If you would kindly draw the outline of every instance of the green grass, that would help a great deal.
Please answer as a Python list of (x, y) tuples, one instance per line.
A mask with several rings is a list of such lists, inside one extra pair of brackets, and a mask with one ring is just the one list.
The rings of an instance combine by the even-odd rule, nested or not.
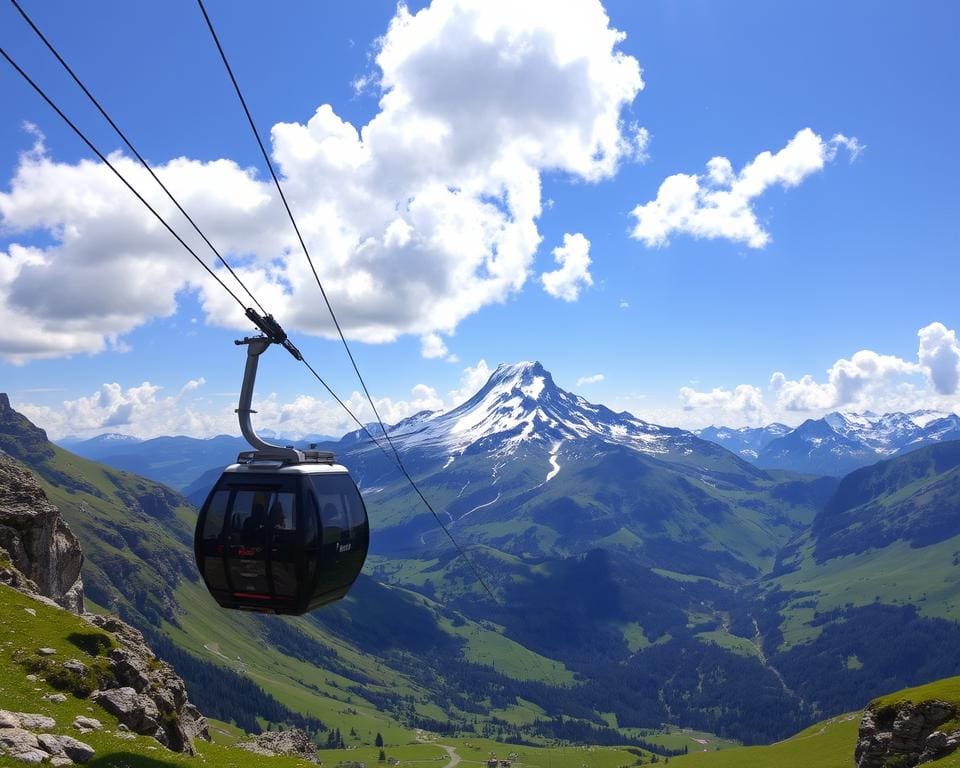
[(939, 730), (949, 732), (960, 729), (960, 676), (938, 680), (931, 683), (903, 690), (877, 698), (869, 705), (875, 709), (882, 709), (906, 702), (919, 703), (924, 701), (935, 700), (943, 701), (954, 705), (958, 711), (958, 716), (940, 726)]
[(813, 592), (789, 603), (783, 611), (784, 648), (815, 639), (821, 630), (809, 625), (815, 611), (826, 612), (850, 605), (859, 606), (873, 604), (879, 595), (883, 603), (897, 605), (915, 605), (922, 616), (960, 620), (960, 567), (952, 565), (954, 552), (960, 551), (960, 537), (953, 538), (927, 547), (913, 548), (905, 541), (898, 541), (885, 548), (816, 563), (812, 554), (812, 543), (806, 540), (799, 553), (799, 569), (779, 577), (770, 583), (786, 591)]
[[(46, 715), (57, 721), (53, 733), (73, 735), (94, 748), (97, 755), (85, 765), (95, 768), (116, 768), (121, 765), (133, 768), (160, 768), (164, 766), (204, 765), (208, 768), (240, 768), (244, 766), (269, 766), (279, 768), (310, 765), (304, 761), (291, 758), (266, 758), (218, 744), (196, 743), (199, 757), (192, 758), (167, 751), (152, 738), (138, 736), (128, 740), (117, 730), (118, 720), (95, 703), (69, 694), (63, 703), (52, 703), (41, 698), (58, 690), (41, 675), (35, 682), (27, 679), (28, 671), (18, 658), (36, 658), (36, 648), (49, 647), (58, 651), (52, 658), (57, 666), (64, 661), (75, 658), (94, 668), (103, 661), (103, 654), (89, 652), (97, 646), (98, 637), (106, 648), (113, 642), (110, 636), (74, 615), (38, 602), (4, 585), (0, 585), (0, 613), (5, 617), (0, 632), (0, 702), (5, 709)], [(71, 729), (71, 723), (79, 714), (95, 718), (104, 724), (104, 729), (81, 736)], [(0, 757), (0, 766), (23, 766), (9, 757)]]
[(722, 630), (713, 631), (698, 633), (696, 636), (700, 641), (716, 645), (743, 656), (758, 658), (760, 657), (758, 649), (756, 645), (748, 639), (736, 636)]
[(692, 752), (685, 756), (671, 758), (670, 765), (680, 768), (699, 766), (706, 768), (852, 768), (858, 728), (861, 715), (859, 712), (833, 718), (813, 726), (789, 739), (768, 746), (744, 747), (715, 751), (708, 744), (705, 751)]

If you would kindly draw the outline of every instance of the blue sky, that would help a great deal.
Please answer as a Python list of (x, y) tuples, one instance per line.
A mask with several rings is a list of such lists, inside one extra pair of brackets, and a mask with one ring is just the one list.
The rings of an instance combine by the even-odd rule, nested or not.
[[(583, 4), (587, 22), (564, 18), (578, 3), (541, 17), (492, 20), (462, 4), (409, 5), (418, 21), (387, 31), (398, 10), (394, 3), (339, 4), (285, 3), (278, 7), (210, 0), (208, 7), (262, 132), (279, 123), (304, 125), (323, 103), (351, 126), (386, 125), (371, 142), (378, 173), (331, 169), (347, 149), (316, 162), (299, 133), (286, 144), (294, 209), (318, 217), (311, 244), (316, 261), (341, 259), (330, 283), (363, 292), (359, 257), (385, 284), (354, 305), (344, 292), (344, 317), (377, 317), (376, 329), (357, 320), (354, 349), (371, 388), (395, 417), (421, 405), (448, 405), (498, 363), (539, 358), (565, 388), (664, 424), (799, 422), (830, 409), (956, 408), (958, 210), (955, 88), (960, 56), (954, 40), (960, 14), (955, 4), (703, 2), (608, 2), (609, 26), (627, 35), (611, 49), (591, 2)], [(89, 202), (89, 189), (108, 196), (109, 184), (77, 164), (90, 154), (7, 66), (0, 72), (0, 272), (2, 383), (16, 404), (55, 434), (119, 432), (221, 431), (243, 363), (220, 305), (204, 307), (195, 286), (177, 289), (177, 272), (200, 284), (200, 268), (155, 235), (139, 241), (118, 181), (114, 200)], [(23, 4), (150, 161), (160, 166), (182, 157), (211, 190), (186, 196), (238, 263), (264, 269), (285, 247), (288, 225), (269, 203), (246, 219), (217, 195), (255, 201), (266, 177), (257, 150), (194, 3)], [(659, 244), (634, 237), (634, 207), (652, 203), (666, 178), (684, 173), (708, 192), (707, 161), (725, 156), (735, 176), (761, 153), (783, 151), (804, 128), (819, 137), (821, 169), (771, 171), (744, 209), (770, 240), (761, 248), (711, 219), (687, 218)], [(9, 5), (0, 6), (0, 42), (107, 151), (120, 147)], [(260, 391), (273, 396), (264, 419), (308, 432), (341, 426), (313, 381), (280, 352), (272, 351), (264, 367)], [(278, 301), (307, 356), (346, 398), (357, 387), (338, 343), (317, 336), (316, 287), (305, 284)], [(479, 188), (473, 209), (441, 205), (447, 221), (423, 223), (432, 209), (415, 164), (435, 161), (415, 122), (425, 114), (464, 128), (443, 143), (457, 148), (430, 170), (446, 187)], [(466, 223), (484, 210), (500, 255), (509, 256), (510, 287), (491, 286), (482, 266), (476, 291), (463, 289), (456, 259), (484, 246)], [(345, 239), (365, 230), (364, 200), (373, 219), (391, 206), (392, 197), (413, 234), (392, 241), (382, 226), (380, 250), (368, 258), (329, 234), (343, 217)], [(569, 282), (567, 300), (546, 293), (540, 275), (558, 269), (552, 252), (577, 232), (589, 242), (589, 278)], [(620, 70), (576, 80), (576, 64), (554, 71), (526, 49), (572, 44), (575, 57), (602, 68), (619, 56)], [(620, 125), (621, 155), (602, 168), (584, 129)], [(225, 157), (251, 187), (211, 178), (204, 164)], [(499, 163), (512, 193), (492, 201), (488, 186)], [(43, 133), (44, 149), (27, 174), (23, 158), (38, 138), (24, 123)], [(436, 332), (448, 353), (425, 359), (423, 337)], [(22, 267), (22, 248), (37, 248), (48, 268)], [(530, 174), (540, 181), (538, 211), (526, 198)], [(402, 206), (422, 192), (421, 221)], [(489, 72), (496, 55), (509, 62), (502, 80)], [(536, 157), (514, 165), (513, 141)], [(380, 98), (392, 92), (410, 103), (385, 107)], [(642, 70), (643, 90), (630, 78), (630, 59)], [(490, 293), (471, 310), (457, 311), (482, 291)], [(64, 249), (61, 240), (73, 225), (80, 234)], [(481, 45), (491, 23), (502, 35)], [(639, 127), (650, 135), (645, 148), (636, 146)], [(350, 199), (330, 214), (329, 201)], [(114, 331), (104, 350), (99, 334)], [(584, 34), (565, 38), (578, 22)]]

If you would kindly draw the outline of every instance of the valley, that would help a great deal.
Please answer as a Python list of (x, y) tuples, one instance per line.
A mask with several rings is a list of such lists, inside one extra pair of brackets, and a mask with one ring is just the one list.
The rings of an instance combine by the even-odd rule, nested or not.
[[(345, 600), (307, 617), (281, 620), (214, 610), (191, 564), (193, 506), (170, 488), (68, 453), (10, 408), (1, 413), (3, 450), (38, 471), (42, 486), (77, 532), (88, 555), (84, 573), (92, 603), (134, 622), (187, 679), (202, 711), (251, 731), (269, 722), (339, 729), (351, 746), (371, 745), (377, 733), (400, 744), (415, 727), (450, 739), (457, 734), (537, 746), (559, 741), (644, 749), (653, 744), (661, 728), (688, 728), (749, 744), (774, 742), (890, 690), (960, 673), (960, 663), (946, 650), (960, 642), (954, 598), (960, 537), (951, 528), (958, 457), (952, 443), (935, 443), (840, 480), (757, 466), (692, 433), (646, 423), (560, 390), (540, 363), (501, 366), (474, 396), (450, 412), (421, 414), (391, 428), (392, 441), (495, 595), (491, 600), (382, 452), (359, 432), (319, 444), (350, 466), (369, 507), (374, 538), (365, 572)], [(182, 474), (177, 483), (201, 499), (219, 467), (193, 464), (194, 478)], [(204, 693), (250, 681), (263, 695), (222, 700)], [(878, 638), (905, 629), (910, 652)], [(220, 449), (217, 444), (183, 450), (191, 462)], [(169, 463), (168, 447), (161, 450), (138, 461)]]

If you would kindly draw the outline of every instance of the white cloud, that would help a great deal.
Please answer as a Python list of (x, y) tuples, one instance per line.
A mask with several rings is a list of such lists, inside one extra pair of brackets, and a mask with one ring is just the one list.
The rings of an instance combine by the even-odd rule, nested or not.
[[(163, 396), (161, 388), (148, 382), (126, 388), (117, 383), (107, 383), (92, 395), (64, 401), (56, 407), (39, 406), (28, 403), (14, 403), (17, 409), (56, 438), (72, 435), (88, 437), (107, 432), (116, 432), (147, 438), (162, 435), (184, 434), (199, 437), (208, 437), (220, 434), (239, 434), (235, 405), (236, 393), (232, 394), (228, 403), (202, 396), (199, 392), (204, 383), (203, 378), (186, 382), (176, 395)], [(255, 427), (261, 431), (271, 430), (286, 437), (297, 438), (310, 434), (328, 434), (338, 436), (356, 428), (356, 424), (335, 402), (301, 394), (285, 402), (274, 393), (254, 399)], [(408, 398), (396, 400), (387, 397), (374, 400), (384, 423), (395, 423), (421, 410), (437, 410), (444, 407), (444, 401), (431, 386), (419, 384), (412, 388)], [(372, 421), (375, 417), (363, 395), (355, 391), (344, 402), (363, 423)]]
[(770, 387), (777, 397), (777, 405), (785, 411), (801, 411), (824, 410), (838, 408), (869, 409), (869, 404), (874, 400), (878, 390), (884, 388), (891, 380), (919, 372), (919, 366), (895, 356), (879, 354), (870, 350), (859, 350), (851, 358), (838, 360), (828, 369), (826, 382), (818, 383), (808, 374), (797, 380), (788, 380), (782, 372), (776, 372), (771, 376)]
[(438, 334), (432, 333), (421, 336), (421, 353), (422, 357), (429, 359), (445, 358), (449, 356), (449, 351), (444, 342)]
[[(353, 126), (323, 104), (306, 123), (278, 123), (272, 129), (272, 151), (284, 177), (285, 188), (327, 291), (350, 338), (387, 343), (402, 334), (450, 334), (465, 317), (524, 288), (540, 241), (541, 174), (554, 171), (593, 182), (612, 176), (622, 162), (636, 159), (648, 138), (640, 128), (623, 124), (622, 111), (643, 87), (639, 62), (617, 50), (624, 35), (612, 28), (599, 0), (509, 2), (505, 0), (440, 0), (414, 14), (401, 4), (378, 46), (375, 75), (364, 86), (382, 89), (378, 113), (364, 127)], [(14, 236), (46, 233), (54, 244), (38, 249), (15, 244), (0, 254), (0, 354), (15, 360), (102, 351), (145, 321), (176, 312), (178, 291), (198, 291), (207, 322), (245, 329), (249, 324), (229, 300), (105, 168), (91, 162), (57, 162), (40, 144), (22, 156), (7, 191), (0, 193), (0, 224)], [(267, 307), (290, 330), (329, 335), (333, 332), (309, 270), (269, 184), (228, 159), (209, 162), (180, 158), (156, 165), (160, 175)], [(172, 209), (128, 158), (115, 154), (112, 160), (165, 216)]]
[(630, 306), (630, 302), (624, 299), (619, 300), (619, 308), (624, 310), (629, 308)]
[(578, 387), (598, 383), (604, 381), (606, 377), (601, 373), (577, 378), (576, 384)]
[(713, 422), (725, 424), (732, 423), (758, 425), (766, 422), (768, 415), (763, 399), (763, 393), (757, 387), (743, 384), (731, 390), (715, 388), (707, 392), (701, 392), (689, 387), (683, 387), (679, 392), (682, 408), (686, 411), (705, 411)]
[(717, 156), (708, 161), (706, 173), (701, 175), (676, 174), (667, 178), (661, 185), (655, 200), (635, 207), (631, 214), (637, 221), (630, 235), (650, 247), (666, 246), (671, 236), (677, 233), (708, 239), (721, 238), (743, 243), (753, 248), (763, 248), (770, 240), (770, 234), (762, 228), (752, 205), (771, 186), (795, 187), (834, 159), (840, 147), (846, 148), (854, 159), (864, 149), (857, 139), (838, 134), (826, 141), (808, 128), (801, 130), (776, 154), (764, 150), (737, 173), (728, 158)]
[(563, 245), (554, 248), (552, 252), (555, 260), (560, 266), (558, 270), (541, 274), (541, 280), (544, 290), (552, 296), (568, 302), (577, 301), (582, 288), (591, 286), (594, 282), (588, 270), (591, 263), (589, 256), (590, 242), (582, 233), (568, 234), (564, 235)]
[(954, 412), (960, 410), (960, 345), (955, 331), (936, 321), (918, 331), (919, 342), (916, 362), (870, 350), (860, 350), (849, 357), (838, 360), (826, 371), (826, 376), (822, 381), (809, 374), (793, 380), (778, 370), (771, 375), (766, 393), (756, 386), (744, 383), (733, 390), (718, 389), (699, 391), (691, 387), (681, 388), (679, 395), (685, 414), (673, 421), (688, 427), (722, 423), (732, 427), (778, 421), (795, 424), (806, 418), (817, 418), (832, 410), (888, 412), (927, 409)]
[(463, 371), (458, 388), (449, 392), (447, 400), (452, 408), (464, 402), (474, 395), (487, 381), (493, 372), (484, 359), (480, 359), (476, 366), (466, 367)]
[(957, 393), (960, 382), (960, 347), (955, 330), (948, 330), (942, 323), (936, 322), (921, 329), (918, 333), (920, 344), (918, 356), (919, 363), (934, 390), (941, 395), (953, 395)]

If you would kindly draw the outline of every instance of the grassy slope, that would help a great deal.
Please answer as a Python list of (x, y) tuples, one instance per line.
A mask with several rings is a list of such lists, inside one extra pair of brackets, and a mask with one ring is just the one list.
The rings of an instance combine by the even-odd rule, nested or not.
[(837, 717), (810, 727), (793, 737), (769, 746), (755, 747), (744, 747), (721, 751), (694, 752), (688, 755), (671, 759), (671, 764), (685, 768), (689, 766), (704, 766), (708, 768), (852, 768), (860, 712)]
[(772, 583), (785, 590), (802, 593), (786, 607), (782, 626), (785, 647), (815, 638), (820, 629), (809, 625), (815, 611), (825, 612), (848, 605), (859, 606), (872, 604), (879, 595), (883, 603), (899, 605), (915, 604), (922, 615), (960, 620), (960, 566), (954, 565), (954, 556), (960, 549), (960, 536), (924, 548), (912, 548), (907, 542), (899, 541), (887, 547), (817, 563), (812, 556), (812, 544), (807, 540), (798, 551), (799, 569), (779, 577)]
[[(772, 745), (760, 747), (743, 747), (720, 752), (700, 752), (672, 759), (670, 763), (684, 768), (688, 766), (703, 766), (707, 768), (852, 768), (858, 727), (862, 712), (855, 712), (830, 719), (815, 725), (790, 738)], [(874, 709), (907, 701), (917, 703), (934, 699), (950, 702), (960, 707), (960, 677), (953, 677), (879, 697), (870, 704)], [(960, 768), (960, 751), (928, 764), (942, 768)], [(960, 729), (960, 718), (941, 727), (946, 731)]]
[[(169, 752), (148, 737), (120, 738), (116, 718), (92, 702), (69, 695), (65, 703), (55, 704), (43, 700), (42, 696), (56, 691), (42, 679), (33, 682), (26, 678), (27, 671), (13, 657), (18, 651), (32, 658), (36, 648), (46, 646), (56, 649), (55, 660), (77, 658), (92, 667), (103, 657), (94, 657), (77, 646), (78, 637), (107, 636), (78, 617), (39, 602), (0, 584), (0, 613), (5, 617), (0, 633), (0, 700), (4, 708), (48, 715), (58, 721), (54, 733), (71, 734), (70, 724), (77, 715), (93, 716), (104, 724), (104, 730), (80, 737), (95, 748), (97, 755), (87, 765), (95, 768), (122, 765), (132, 768), (161, 768), (165, 766), (203, 765), (207, 768), (232, 768), (242, 766), (289, 768), (311, 764), (292, 758), (266, 758), (229, 746), (242, 734), (229, 724), (211, 723), (215, 743), (197, 742), (198, 758), (191, 758)], [(546, 749), (510, 746), (483, 739), (455, 739), (441, 741), (456, 748), (466, 763), (480, 763), (492, 752), (505, 757), (511, 750), (519, 753), (515, 765), (532, 768), (581, 768), (584, 764), (594, 768), (615, 768), (633, 763), (635, 755), (612, 748), (571, 747)], [(440, 768), (448, 762), (447, 752), (428, 736), (418, 736), (405, 729), (383, 730), (387, 754), (414, 768)], [(327, 765), (335, 765), (342, 761), (363, 761), (369, 766), (377, 765), (378, 750), (370, 746), (355, 749), (323, 751), (320, 756)], [(0, 766), (23, 765), (5, 757), (0, 757)]]

